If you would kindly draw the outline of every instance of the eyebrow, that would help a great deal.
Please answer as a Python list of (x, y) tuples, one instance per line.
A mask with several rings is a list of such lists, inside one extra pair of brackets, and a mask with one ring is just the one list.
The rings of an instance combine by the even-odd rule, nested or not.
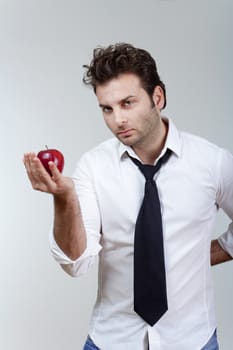
[[(118, 102), (119, 104), (123, 103), (129, 99), (131, 98), (135, 98), (135, 96), (133, 95), (128, 95), (128, 96), (122, 99)], [(103, 108), (104, 107), (112, 107), (110, 105), (106, 104), (107, 105), (103, 104), (99, 104), (99, 107)]]

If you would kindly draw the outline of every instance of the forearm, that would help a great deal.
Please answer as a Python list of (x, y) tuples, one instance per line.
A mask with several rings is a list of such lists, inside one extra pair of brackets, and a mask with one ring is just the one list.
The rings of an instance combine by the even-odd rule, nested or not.
[(233, 259), (220, 245), (218, 241), (219, 240), (212, 240), (211, 245), (211, 265), (214, 265), (222, 263)]
[(47, 172), (35, 153), (28, 153), (24, 155), (24, 162), (30, 182), (35, 190), (52, 194), (54, 199), (54, 237), (57, 244), (67, 257), (74, 261), (86, 250), (86, 235), (77, 196), (72, 179), (68, 177), (63, 176), (53, 162), (49, 162), (49, 168), (51, 172), (51, 175)]
[(75, 191), (73, 191), (65, 196), (60, 197), (58, 196), (54, 196), (54, 237), (57, 243), (60, 248), (70, 259), (75, 260), (83, 253), (86, 248), (86, 235), (80, 209), (79, 203)]

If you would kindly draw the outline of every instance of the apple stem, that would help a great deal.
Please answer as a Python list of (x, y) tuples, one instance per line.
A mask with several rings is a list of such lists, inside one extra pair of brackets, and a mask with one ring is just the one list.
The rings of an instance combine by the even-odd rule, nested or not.
[(45, 148), (48, 149), (48, 147), (49, 146), (45, 145)]

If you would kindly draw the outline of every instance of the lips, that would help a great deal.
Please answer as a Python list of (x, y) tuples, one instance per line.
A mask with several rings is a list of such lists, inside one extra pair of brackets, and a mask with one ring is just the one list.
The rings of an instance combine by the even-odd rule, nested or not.
[(133, 129), (125, 129), (127, 130), (123, 130), (117, 133), (118, 136), (128, 136), (132, 133)]

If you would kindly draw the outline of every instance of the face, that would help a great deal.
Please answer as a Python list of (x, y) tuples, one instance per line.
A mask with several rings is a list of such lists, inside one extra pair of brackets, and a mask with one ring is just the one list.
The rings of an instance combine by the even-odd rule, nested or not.
[(148, 144), (158, 136), (159, 128), (161, 122), (160, 113), (160, 109), (162, 109), (164, 101), (162, 89), (158, 86), (156, 86), (152, 99), (142, 87), (140, 80), (136, 75), (128, 73), (126, 74), (122, 74), (106, 83), (102, 85), (97, 86), (96, 91), (96, 95), (104, 117), (104, 119), (108, 127), (112, 132), (123, 144), (135, 147), (141, 145)]

